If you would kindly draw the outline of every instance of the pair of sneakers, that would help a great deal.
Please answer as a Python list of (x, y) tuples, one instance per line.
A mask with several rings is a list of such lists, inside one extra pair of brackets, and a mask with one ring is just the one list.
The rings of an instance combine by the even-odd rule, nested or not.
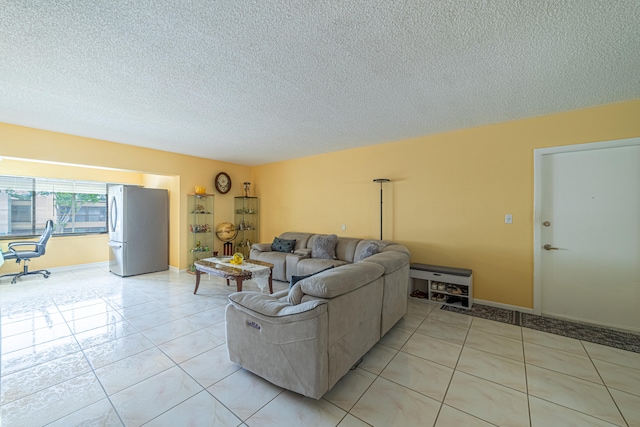
[(419, 290), (415, 290), (411, 292), (410, 296), (412, 297), (419, 298), (424, 298), (422, 299), (428, 298), (428, 295), (426, 293)]
[(431, 295), (431, 300), (434, 301), (441, 302), (445, 302), (447, 299), (447, 295), (435, 293)]

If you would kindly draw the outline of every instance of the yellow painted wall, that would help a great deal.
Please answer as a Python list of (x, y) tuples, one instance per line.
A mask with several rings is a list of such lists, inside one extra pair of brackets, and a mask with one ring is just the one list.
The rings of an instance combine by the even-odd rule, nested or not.
[[(58, 166), (57, 170), (47, 170), (45, 174), (52, 178), (92, 179), (126, 183), (138, 183), (152, 187), (168, 188), (170, 192), (170, 265), (182, 269), (187, 268), (187, 238), (186, 193), (192, 193), (195, 185), (202, 185), (213, 192), (213, 179), (218, 172), (225, 171), (232, 177), (233, 186), (231, 191), (225, 195), (215, 195), (214, 223), (233, 221), (233, 197), (242, 194), (242, 182), (251, 179), (251, 167), (144, 148), (13, 125), (0, 123), (0, 157), (5, 158), (0, 163), (0, 174), (7, 174), (40, 176), (38, 171), (44, 171), (42, 162), (88, 166), (96, 169)], [(84, 258), (80, 258), (76, 251), (64, 249), (57, 251), (65, 254), (62, 259), (54, 259), (52, 253), (54, 245), (37, 264), (33, 261), (34, 268), (39, 265), (50, 267), (87, 263)], [(10, 170), (7, 166), (12, 159), (31, 160)], [(86, 237), (72, 236), (63, 240), (72, 239), (69, 248), (75, 247), (73, 242), (82, 241)], [(222, 243), (217, 241), (214, 249), (222, 251)], [(61, 237), (55, 237), (56, 245), (63, 245)], [(105, 250), (102, 261), (108, 260), (108, 251)], [(134, 173), (123, 175), (123, 170)], [(4, 265), (2, 271), (11, 267)]]
[[(262, 206), (261, 241), (269, 241), (284, 231), (304, 231), (367, 238), (379, 238), (379, 185), (372, 182), (373, 178), (390, 178), (392, 182), (384, 185), (384, 238), (406, 244), (412, 252), (412, 261), (473, 269), (475, 298), (527, 308), (533, 308), (533, 152), (537, 148), (621, 139), (640, 136), (640, 100), (627, 102), (457, 131), (253, 167), (252, 176)], [(513, 225), (503, 224), (506, 213), (513, 214)], [(346, 224), (346, 231), (341, 231), (341, 224)]]
[[(406, 244), (412, 252), (412, 261), (470, 268), (474, 270), (475, 298), (530, 308), (533, 304), (533, 149), (539, 148), (620, 139), (640, 136), (640, 99), (627, 102), (451, 132), (253, 167), (249, 167), (0, 123), (0, 156), (113, 169), (108, 171), (79, 168), (45, 170), (42, 163), (21, 162), (9, 170), (9, 159), (0, 162), (0, 173), (43, 176), (128, 182), (170, 189), (170, 265), (183, 269), (187, 267), (187, 238), (186, 193), (192, 193), (194, 185), (204, 185), (213, 193), (213, 179), (220, 170), (230, 173), (234, 188), (226, 195), (215, 195), (215, 223), (233, 220), (233, 197), (242, 195), (242, 181), (252, 181), (252, 194), (261, 197), (261, 241), (269, 241), (284, 231), (292, 230), (375, 238), (379, 236), (379, 185), (372, 182), (373, 178), (390, 178), (392, 182), (384, 185), (384, 237)], [(79, 257), (78, 252), (90, 253), (92, 245), (106, 246), (106, 236), (79, 237), (55, 237), (41, 264), (32, 263), (34, 268), (94, 262)], [(504, 225), (505, 213), (513, 214), (514, 224)], [(347, 230), (341, 232), (340, 224), (346, 224)], [(214, 248), (221, 251), (221, 242)]]

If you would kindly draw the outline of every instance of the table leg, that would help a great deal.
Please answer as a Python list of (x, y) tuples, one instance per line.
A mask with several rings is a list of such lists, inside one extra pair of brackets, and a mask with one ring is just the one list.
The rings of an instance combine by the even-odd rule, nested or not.
[(270, 295), (271, 294), (273, 293), (272, 278), (272, 269), (270, 269), (269, 279), (268, 279)]
[(196, 294), (199, 286), (201, 274), (201, 271), (197, 269), (196, 270), (196, 283), (195, 287), (194, 294)]
[(241, 292), (242, 290), (242, 285), (243, 279), (239, 277), (237, 277), (235, 278), (237, 287), (237, 292)]

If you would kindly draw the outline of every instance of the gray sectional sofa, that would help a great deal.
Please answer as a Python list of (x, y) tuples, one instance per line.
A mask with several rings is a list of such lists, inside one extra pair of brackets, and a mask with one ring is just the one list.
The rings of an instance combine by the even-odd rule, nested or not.
[[(337, 260), (313, 259), (313, 235), (308, 233), (284, 233), (285, 237), (298, 236), (302, 239), (297, 251), (311, 249), (311, 253), (284, 254), (279, 257), (260, 245), (254, 245), (250, 258), (268, 261), (280, 260), (281, 273), (287, 274), (285, 269), (295, 268), (295, 275), (321, 270), (331, 264), (335, 267), (302, 279), (289, 289), (270, 295), (254, 292), (240, 292), (230, 295), (226, 311), (227, 345), (231, 361), (281, 387), (318, 399), (335, 385), (349, 370), (407, 311), (410, 252), (403, 246), (396, 243), (348, 238), (339, 238), (336, 247)], [(371, 241), (378, 245), (378, 252), (360, 260), (360, 253)], [(290, 257), (295, 255), (297, 259), (293, 262)]]
[(273, 279), (283, 281), (290, 281), (293, 276), (309, 275), (333, 266), (338, 267), (360, 261), (367, 249), (373, 244), (378, 248), (378, 252), (361, 260), (376, 263), (384, 267), (383, 279), (384, 285), (383, 303), (386, 308), (383, 313), (381, 327), (381, 335), (385, 334), (406, 312), (408, 290), (410, 251), (403, 245), (388, 241), (343, 237), (337, 237), (335, 248), (335, 259), (317, 258), (315, 252), (316, 244), (321, 239), (326, 238), (330, 235), (298, 232), (284, 232), (278, 239), (295, 240), (295, 245), (291, 253), (273, 251), (271, 243), (254, 244), (250, 252), (250, 258), (274, 264)]

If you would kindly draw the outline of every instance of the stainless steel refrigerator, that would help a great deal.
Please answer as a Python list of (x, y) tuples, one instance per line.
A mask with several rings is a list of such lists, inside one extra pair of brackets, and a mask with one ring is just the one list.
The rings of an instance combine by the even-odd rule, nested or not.
[(169, 228), (168, 207), (168, 191), (161, 189), (152, 189), (135, 186), (115, 185), (108, 188), (108, 217), (109, 239), (109, 271), (122, 277), (166, 270), (168, 269), (168, 232)]

